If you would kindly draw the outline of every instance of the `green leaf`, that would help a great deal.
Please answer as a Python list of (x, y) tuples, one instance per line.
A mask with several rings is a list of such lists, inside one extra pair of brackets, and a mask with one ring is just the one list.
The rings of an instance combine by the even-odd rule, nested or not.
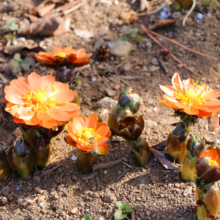
[(123, 209), (124, 205), (120, 202), (116, 202), (116, 205), (119, 207), (117, 208)]
[(138, 31), (138, 28), (132, 28), (134, 29), (129, 29), (126, 31), (126, 35), (127, 35), (132, 38), (135, 37)]
[(29, 57), (26, 58), (22, 61), (21, 61), (20, 65), (22, 66), (23, 70), (27, 71), (32, 68), (35, 64), (35, 62), (33, 58)]
[(123, 208), (123, 212), (132, 212), (133, 210), (128, 203), (126, 204), (125, 204)]
[(91, 219), (90, 215), (87, 214), (86, 216), (81, 219), (82, 220), (92, 220), (92, 217)]
[(15, 59), (11, 59), (9, 63), (9, 65), (13, 74), (16, 74), (22, 70), (20, 65)]
[(14, 23), (12, 23), (9, 27), (10, 30), (13, 31), (18, 30), (18, 24)]
[(137, 35), (136, 38), (136, 42), (140, 43), (141, 41), (142, 43), (142, 37), (139, 35)]
[(122, 210), (120, 208), (118, 211), (117, 209), (114, 215), (115, 220), (120, 220), (127, 217), (127, 214), (122, 214)]
[(19, 64), (22, 60), (19, 53), (16, 53), (13, 58), (15, 60), (16, 60)]
[(122, 40), (124, 41), (128, 41), (129, 39), (130, 38), (126, 35), (123, 35)]

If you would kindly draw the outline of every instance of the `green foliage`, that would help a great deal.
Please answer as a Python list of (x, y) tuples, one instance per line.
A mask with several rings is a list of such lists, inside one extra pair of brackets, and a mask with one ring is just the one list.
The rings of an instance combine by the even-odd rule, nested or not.
[[(120, 220), (126, 218), (127, 218), (127, 214), (133, 212), (133, 210), (128, 203), (124, 205), (124, 204), (120, 202), (116, 202), (116, 205), (119, 209), (115, 211), (114, 218), (114, 220)], [(86, 216), (81, 219), (82, 220), (92, 220), (92, 217), (91, 219), (90, 215), (87, 214)], [(96, 218), (93, 220), (106, 220), (102, 217), (100, 218)]]
[(131, 213), (133, 211), (129, 204), (128, 203), (126, 204), (125, 205), (120, 202), (116, 202), (116, 206), (117, 205), (119, 209), (117, 210), (116, 211), (114, 215), (115, 220), (119, 220), (123, 219), (127, 217), (127, 213)]
[(10, 20), (6, 22), (7, 23), (3, 25), (2, 24), (1, 29), (5, 30), (9, 30), (14, 31), (18, 30), (18, 24), (15, 23), (11, 20)]
[(123, 41), (127, 41), (131, 38), (135, 38), (136, 37), (138, 32), (138, 28), (132, 28), (134, 29), (129, 29), (127, 30), (125, 35), (123, 35), (122, 39)]
[(23, 70), (26, 71), (27, 71), (36, 64), (35, 63), (35, 62), (33, 58), (29, 57), (28, 57), (23, 60), (21, 59), (20, 54), (16, 53), (13, 58), (13, 59), (10, 60), (9, 64), (11, 69), (14, 74), (15, 74)]

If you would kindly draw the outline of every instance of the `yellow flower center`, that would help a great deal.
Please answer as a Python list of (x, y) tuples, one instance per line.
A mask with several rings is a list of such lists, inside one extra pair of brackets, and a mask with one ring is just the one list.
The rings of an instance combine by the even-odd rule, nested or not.
[(215, 160), (211, 160), (210, 158), (209, 163), (209, 165), (212, 166), (216, 164), (218, 168), (220, 167), (219, 162), (218, 164)]
[(88, 140), (92, 137), (94, 137), (96, 140), (100, 138), (101, 136), (97, 134), (96, 133), (94, 129), (92, 128), (83, 128), (81, 129), (76, 131), (77, 140), (82, 143), (86, 145), (90, 145), (89, 144)]
[(202, 89), (200, 93), (198, 93), (194, 90), (190, 89), (192, 90), (188, 90), (184, 93), (185, 92), (177, 92), (175, 93), (175, 97), (176, 97), (178, 101), (182, 101), (185, 104), (189, 103), (187, 104), (191, 105), (193, 104), (196, 105), (201, 105), (202, 103), (206, 103), (205, 99), (203, 97), (203, 91)]
[[(46, 111), (53, 107), (57, 108), (56, 105), (59, 101), (55, 100), (52, 100), (50, 96), (49, 98), (46, 90), (39, 89), (35, 89), (37, 90), (35, 91), (26, 91), (24, 88), (26, 95), (23, 96), (23, 98), (26, 102), (27, 107), (33, 107), (33, 109), (35, 112), (42, 111)], [(52, 92), (55, 92), (55, 88), (53, 86), (51, 89)], [(46, 89), (49, 87), (47, 85)], [(37, 88), (37, 86), (35, 87)]]
[(58, 55), (60, 57), (64, 57), (62, 58), (66, 57), (66, 53), (64, 52), (59, 52)]

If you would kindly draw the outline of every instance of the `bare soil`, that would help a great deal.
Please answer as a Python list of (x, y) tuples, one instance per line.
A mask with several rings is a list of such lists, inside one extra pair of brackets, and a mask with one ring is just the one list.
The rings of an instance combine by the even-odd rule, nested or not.
[[(126, 142), (119, 137), (113, 136), (109, 143), (110, 149), (108, 155), (97, 156), (96, 163), (104, 163), (124, 158), (123, 162), (109, 168), (92, 171), (88, 174), (82, 174), (75, 161), (71, 160), (71, 156), (77, 154), (77, 150), (66, 144), (63, 138), (67, 135), (66, 131), (55, 138), (51, 158), (57, 158), (42, 171), (38, 171), (26, 181), (22, 181), (16, 173), (11, 174), (6, 184), (0, 182), (0, 191), (5, 187), (0, 196), (0, 220), (14, 220), (23, 219), (27, 220), (50, 219), (79, 219), (88, 214), (93, 218), (102, 216), (106, 219), (112, 219), (116, 207), (115, 202), (120, 201), (124, 203), (129, 203), (134, 210), (135, 220), (185, 220), (196, 219), (196, 207), (195, 184), (181, 181), (180, 171), (166, 170), (152, 157), (144, 167), (139, 166)], [(139, 7), (139, 1), (133, 4), (129, 1), (122, 0), (117, 4), (104, 4), (97, 0), (92, 0), (73, 12), (75, 19), (72, 20), (71, 28), (85, 28), (94, 32), (95, 37), (88, 40), (84, 40), (76, 36), (73, 31), (57, 37), (27, 37), (42, 45), (44, 49), (51, 51), (55, 45), (87, 48), (87, 52), (92, 52), (94, 61), (90, 67), (81, 71), (78, 88), (81, 98), (81, 116), (87, 116), (92, 113), (96, 113), (102, 116), (104, 122), (106, 122), (111, 109), (98, 106), (99, 100), (108, 95), (108, 89), (115, 91), (111, 99), (116, 99), (122, 90), (131, 85), (140, 94), (142, 104), (138, 114), (143, 115), (146, 122), (143, 136), (153, 145), (166, 139), (173, 128), (171, 124), (180, 120), (172, 116), (173, 111), (159, 104), (158, 101), (161, 97), (160, 84), (170, 84), (173, 73), (178, 71), (182, 79), (193, 78), (202, 84), (206, 83), (215, 90), (219, 90), (220, 63), (192, 53), (164, 40), (161, 42), (184, 63), (202, 76), (199, 77), (190, 72), (168, 56), (164, 62), (169, 70), (166, 75), (160, 66), (155, 63), (155, 59), (159, 56), (161, 48), (145, 35), (140, 25), (148, 25), (151, 20), (159, 17), (159, 12), (151, 16), (141, 16), (136, 24), (126, 25), (119, 16), (126, 7), (130, 7), (136, 11)], [(185, 27), (181, 25), (186, 12), (177, 12), (173, 15), (177, 20), (175, 25), (159, 29), (156, 32), (173, 39), (184, 45), (219, 59), (220, 51), (220, 12), (213, 12), (209, 15), (199, 7), (190, 15)], [(131, 42), (135, 50), (126, 58), (114, 57), (102, 62), (98, 61), (95, 56), (96, 52), (93, 48), (98, 37), (102, 37), (106, 42), (123, 38), (121, 31), (123, 26), (130, 28), (138, 27), (142, 38), (142, 43)], [(8, 7), (0, 3), (0, 17), (7, 15), (20, 18), (26, 9), (34, 3), (29, 0), (24, 1), (10, 0)], [(5, 113), (8, 123), (0, 125), (0, 141), (4, 143), (6, 151), (11, 147), (16, 137), (14, 133), (16, 126), (9, 114)], [(199, 135), (212, 142), (220, 139), (219, 131), (214, 132), (208, 131), (207, 119), (200, 119), (198, 124), (191, 129), (191, 134)], [(38, 66), (32, 70), (43, 75), (56, 73), (53, 70)], [(196, 17), (198, 12), (203, 13), (203, 18), (198, 24)], [(123, 63), (129, 62), (131, 66), (130, 70), (125, 70)], [(8, 204), (2, 204), (2, 197), (7, 197)], [(2, 73), (8, 80), (15, 77)], [(35, 190), (36, 186), (43, 190), (42, 194)], [(152, 66), (158, 67), (156, 71), (152, 71)]]

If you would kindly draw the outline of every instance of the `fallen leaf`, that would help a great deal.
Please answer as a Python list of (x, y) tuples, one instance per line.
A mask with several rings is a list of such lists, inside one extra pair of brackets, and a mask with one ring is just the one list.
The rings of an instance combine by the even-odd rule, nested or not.
[(128, 9), (121, 14), (121, 18), (123, 19), (125, 23), (130, 24), (137, 22), (138, 18), (138, 16), (136, 12), (132, 10)]
[(35, 43), (31, 41), (31, 42), (26, 41), (25, 43), (20, 43), (16, 45), (5, 46), (3, 52), (4, 50), (4, 53), (10, 54), (14, 54), (18, 52), (24, 56), (25, 56), (25, 51), (26, 53), (30, 52), (34, 52), (37, 53), (41, 51), (45, 51), (44, 49), (40, 47)]
[(22, 70), (26, 71), (33, 67), (35, 64), (35, 60), (33, 59), (34, 58), (28, 57), (23, 60), (21, 58), (19, 53), (16, 53), (13, 58), (14, 59), (11, 59), (9, 63), (12, 73), (16, 74), (17, 73), (22, 71)]
[(180, 169), (172, 163), (167, 159), (166, 160), (165, 153), (164, 151), (158, 151), (153, 148), (150, 148), (151, 151), (154, 156), (161, 164), (162, 165), (167, 169), (175, 170)]
[(37, 12), (39, 16), (43, 17), (48, 14), (51, 13), (54, 8), (55, 8), (56, 4), (52, 3), (54, 4), (46, 4), (37, 8), (36, 11)]
[(152, 30), (162, 27), (168, 26), (173, 24), (177, 21), (174, 19), (159, 19), (161, 20), (156, 20), (152, 22), (149, 26), (149, 29)]
[(144, 11), (146, 8), (148, 13), (149, 12), (152, 10), (152, 2), (151, 2), (144, 0), (140, 0), (140, 11)]
[(2, 53), (0, 53), (0, 62), (6, 63), (4, 62), (9, 62), (9, 58), (8, 57), (4, 57), (6, 56)]
[(214, 131), (218, 129), (219, 127), (219, 118), (218, 113), (212, 113), (212, 114), (209, 118), (209, 129), (212, 131)]
[[(19, 26), (18, 34), (27, 35), (35, 35), (48, 36), (52, 36), (57, 29), (58, 29), (60, 24), (64, 21), (64, 19), (58, 16), (59, 17), (50, 16), (52, 15), (47, 15), (46, 17), (40, 18), (34, 22), (30, 21), (26, 18), (25, 18), (19, 23), (20, 27)], [(61, 33), (60, 31), (60, 34), (63, 34), (63, 32)]]
[(58, 36), (70, 31), (71, 18), (70, 20), (70, 18), (66, 18), (63, 22), (62, 21), (56, 30), (55, 30), (53, 35), (56, 36)]
[(165, 148), (167, 144), (167, 141), (165, 140), (155, 145), (151, 146), (151, 148), (155, 148), (154, 149), (163, 151)]

